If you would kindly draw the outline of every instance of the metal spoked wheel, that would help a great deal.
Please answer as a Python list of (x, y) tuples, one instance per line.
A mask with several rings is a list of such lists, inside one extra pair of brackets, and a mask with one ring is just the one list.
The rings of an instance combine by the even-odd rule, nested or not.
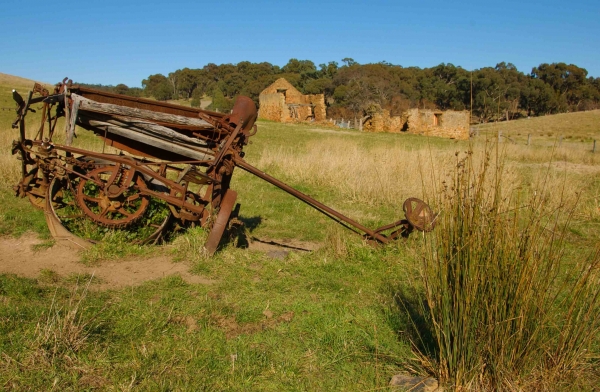
[(121, 169), (115, 165), (96, 168), (87, 173), (85, 178), (80, 178), (76, 188), (76, 202), (83, 212), (100, 225), (113, 228), (124, 228), (133, 224), (143, 216), (149, 206), (150, 200), (149, 196), (141, 194), (140, 190), (146, 187), (143, 177), (136, 173)]
[[(171, 217), (171, 212), (166, 202), (156, 198), (136, 196), (125, 192), (118, 198), (103, 197), (100, 192), (87, 190), (90, 186), (89, 180), (74, 176), (70, 176), (62, 179), (55, 177), (48, 187), (46, 209), (47, 221), (53, 236), (67, 236), (67, 232), (73, 237), (85, 243), (94, 243), (101, 240), (110, 232), (115, 232), (119, 233), (135, 244), (157, 243), (162, 237), (169, 224)], [(92, 170), (95, 176), (114, 172), (109, 166)], [(115, 198), (120, 203), (134, 201), (139, 201), (125, 207), (116, 205)], [(108, 225), (103, 221), (96, 220), (97, 217), (116, 224)], [(84, 191), (84, 196), (78, 195), (79, 190)]]

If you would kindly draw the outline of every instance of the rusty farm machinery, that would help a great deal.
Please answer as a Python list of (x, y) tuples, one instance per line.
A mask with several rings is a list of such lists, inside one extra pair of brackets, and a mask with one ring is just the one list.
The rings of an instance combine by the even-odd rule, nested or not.
[[(13, 89), (13, 97), (17, 105), (17, 118), (11, 126), (19, 130), (19, 138), (13, 142), (12, 151), (21, 161), (22, 178), (14, 188), (17, 196), (28, 198), (34, 206), (43, 210), (52, 236), (58, 241), (84, 248), (101, 239), (103, 234), (114, 228), (134, 233), (131, 240), (140, 243), (157, 243), (172, 226), (200, 225), (210, 230), (205, 246), (210, 255), (215, 252), (227, 227), (238, 195), (230, 186), (233, 170), (238, 167), (283, 190), (372, 242), (385, 243), (416, 230), (427, 231), (432, 230), (435, 217), (428, 205), (416, 198), (407, 198), (403, 207), (406, 218), (373, 230), (368, 228), (254, 167), (244, 160), (244, 147), (256, 132), (257, 109), (253, 101), (245, 96), (238, 97), (230, 114), (225, 114), (151, 100), (115, 94), (74, 84), (66, 78), (51, 91), (38, 84), (24, 97)], [(91, 132), (103, 140), (103, 152), (72, 146), (77, 126)], [(26, 117), (36, 103), (41, 111), (41, 124), (32, 131), (26, 129)], [(57, 119), (65, 117), (64, 128), (57, 129)]]

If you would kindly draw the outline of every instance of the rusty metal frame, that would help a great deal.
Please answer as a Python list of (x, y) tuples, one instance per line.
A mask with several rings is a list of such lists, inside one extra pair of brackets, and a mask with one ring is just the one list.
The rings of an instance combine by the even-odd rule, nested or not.
[[(406, 218), (375, 229), (371, 229), (260, 170), (244, 160), (243, 148), (256, 132), (257, 111), (253, 101), (246, 97), (238, 97), (231, 114), (217, 113), (139, 98), (125, 96), (74, 85), (65, 78), (62, 83), (57, 84), (52, 95), (37, 84), (25, 100), (15, 90), (12, 95), (17, 103), (17, 118), (12, 128), (19, 128), (19, 140), (13, 143), (13, 154), (18, 153), (22, 160), (22, 180), (14, 189), (20, 197), (29, 196), (34, 205), (44, 206), (49, 227), (55, 237), (83, 246), (88, 243), (68, 233), (57, 218), (49, 194), (44, 204), (39, 198), (44, 189), (50, 191), (49, 182), (56, 177), (72, 181), (94, 182), (100, 190), (100, 197), (105, 204), (120, 206), (118, 199), (130, 188), (142, 197), (152, 197), (165, 201), (175, 216), (184, 222), (197, 220), (203, 225), (211, 225), (211, 230), (205, 247), (211, 255), (216, 251), (233, 209), (237, 195), (229, 186), (234, 168), (238, 167), (290, 194), (340, 224), (372, 242), (387, 243), (401, 236), (406, 237), (414, 230), (431, 231), (435, 224), (435, 216), (427, 205), (419, 199), (409, 198), (403, 205)], [(168, 138), (159, 135), (158, 144), (150, 145), (145, 142), (154, 136), (143, 133), (131, 139), (93, 125), (101, 122), (83, 121), (81, 116), (94, 119), (93, 111), (111, 107), (144, 119), (142, 113), (163, 113), (151, 116), (148, 126), (179, 133), (178, 140), (192, 140), (185, 137), (198, 139), (211, 159), (190, 159), (183, 150), (167, 151), (159, 146), (168, 146)], [(60, 116), (69, 116), (67, 126), (71, 121), (95, 133), (107, 143), (116, 146), (139, 157), (101, 153), (51, 142)], [(24, 118), (30, 110), (30, 104), (44, 102), (41, 126), (33, 140), (26, 139)], [(101, 167), (108, 165), (115, 168), (106, 171), (112, 173), (106, 181), (87, 174), (91, 169), (101, 174)], [(75, 97), (97, 104), (97, 109), (73, 107)], [(199, 184), (205, 193), (200, 195), (188, 190), (189, 183)], [(108, 225), (114, 223), (107, 220), (85, 213), (98, 223)], [(104, 115), (116, 119), (112, 124), (122, 124), (128, 117)], [(148, 187), (149, 182), (161, 184), (161, 191)], [(169, 172), (179, 173), (177, 181), (167, 177)], [(43, 131), (47, 120), (49, 129), (46, 138)], [(200, 119), (181, 121), (180, 118)], [(175, 165), (188, 165), (185, 169)], [(101, 215), (110, 207), (105, 207)], [(215, 213), (215, 219), (209, 219)]]

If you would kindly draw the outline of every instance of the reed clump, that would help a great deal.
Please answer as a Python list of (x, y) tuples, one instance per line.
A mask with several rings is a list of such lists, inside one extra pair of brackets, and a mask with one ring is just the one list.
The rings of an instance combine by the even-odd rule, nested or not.
[[(502, 153), (488, 149), (483, 160), (475, 160), (471, 151), (456, 156), (455, 170), (432, 201), (439, 213), (436, 230), (425, 236), (422, 271), (425, 300), (422, 310), (432, 337), (432, 352), (420, 352), (423, 363), (451, 390), (550, 390), (571, 389), (573, 380), (586, 380), (585, 373), (590, 369), (589, 348), (598, 338), (600, 322), (599, 286), (600, 276), (600, 249), (584, 260), (573, 260), (565, 256), (564, 247), (568, 227), (574, 211), (547, 201), (544, 177), (540, 179), (529, 189), (503, 178), (506, 170)], [(565, 197), (566, 190), (554, 189)]]

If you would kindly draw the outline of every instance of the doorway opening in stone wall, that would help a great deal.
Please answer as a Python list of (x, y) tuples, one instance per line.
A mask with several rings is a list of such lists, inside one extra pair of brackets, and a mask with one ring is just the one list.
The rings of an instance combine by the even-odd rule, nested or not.
[(439, 126), (441, 125), (442, 115), (441, 113), (434, 113), (433, 121), (433, 125), (435, 126)]

